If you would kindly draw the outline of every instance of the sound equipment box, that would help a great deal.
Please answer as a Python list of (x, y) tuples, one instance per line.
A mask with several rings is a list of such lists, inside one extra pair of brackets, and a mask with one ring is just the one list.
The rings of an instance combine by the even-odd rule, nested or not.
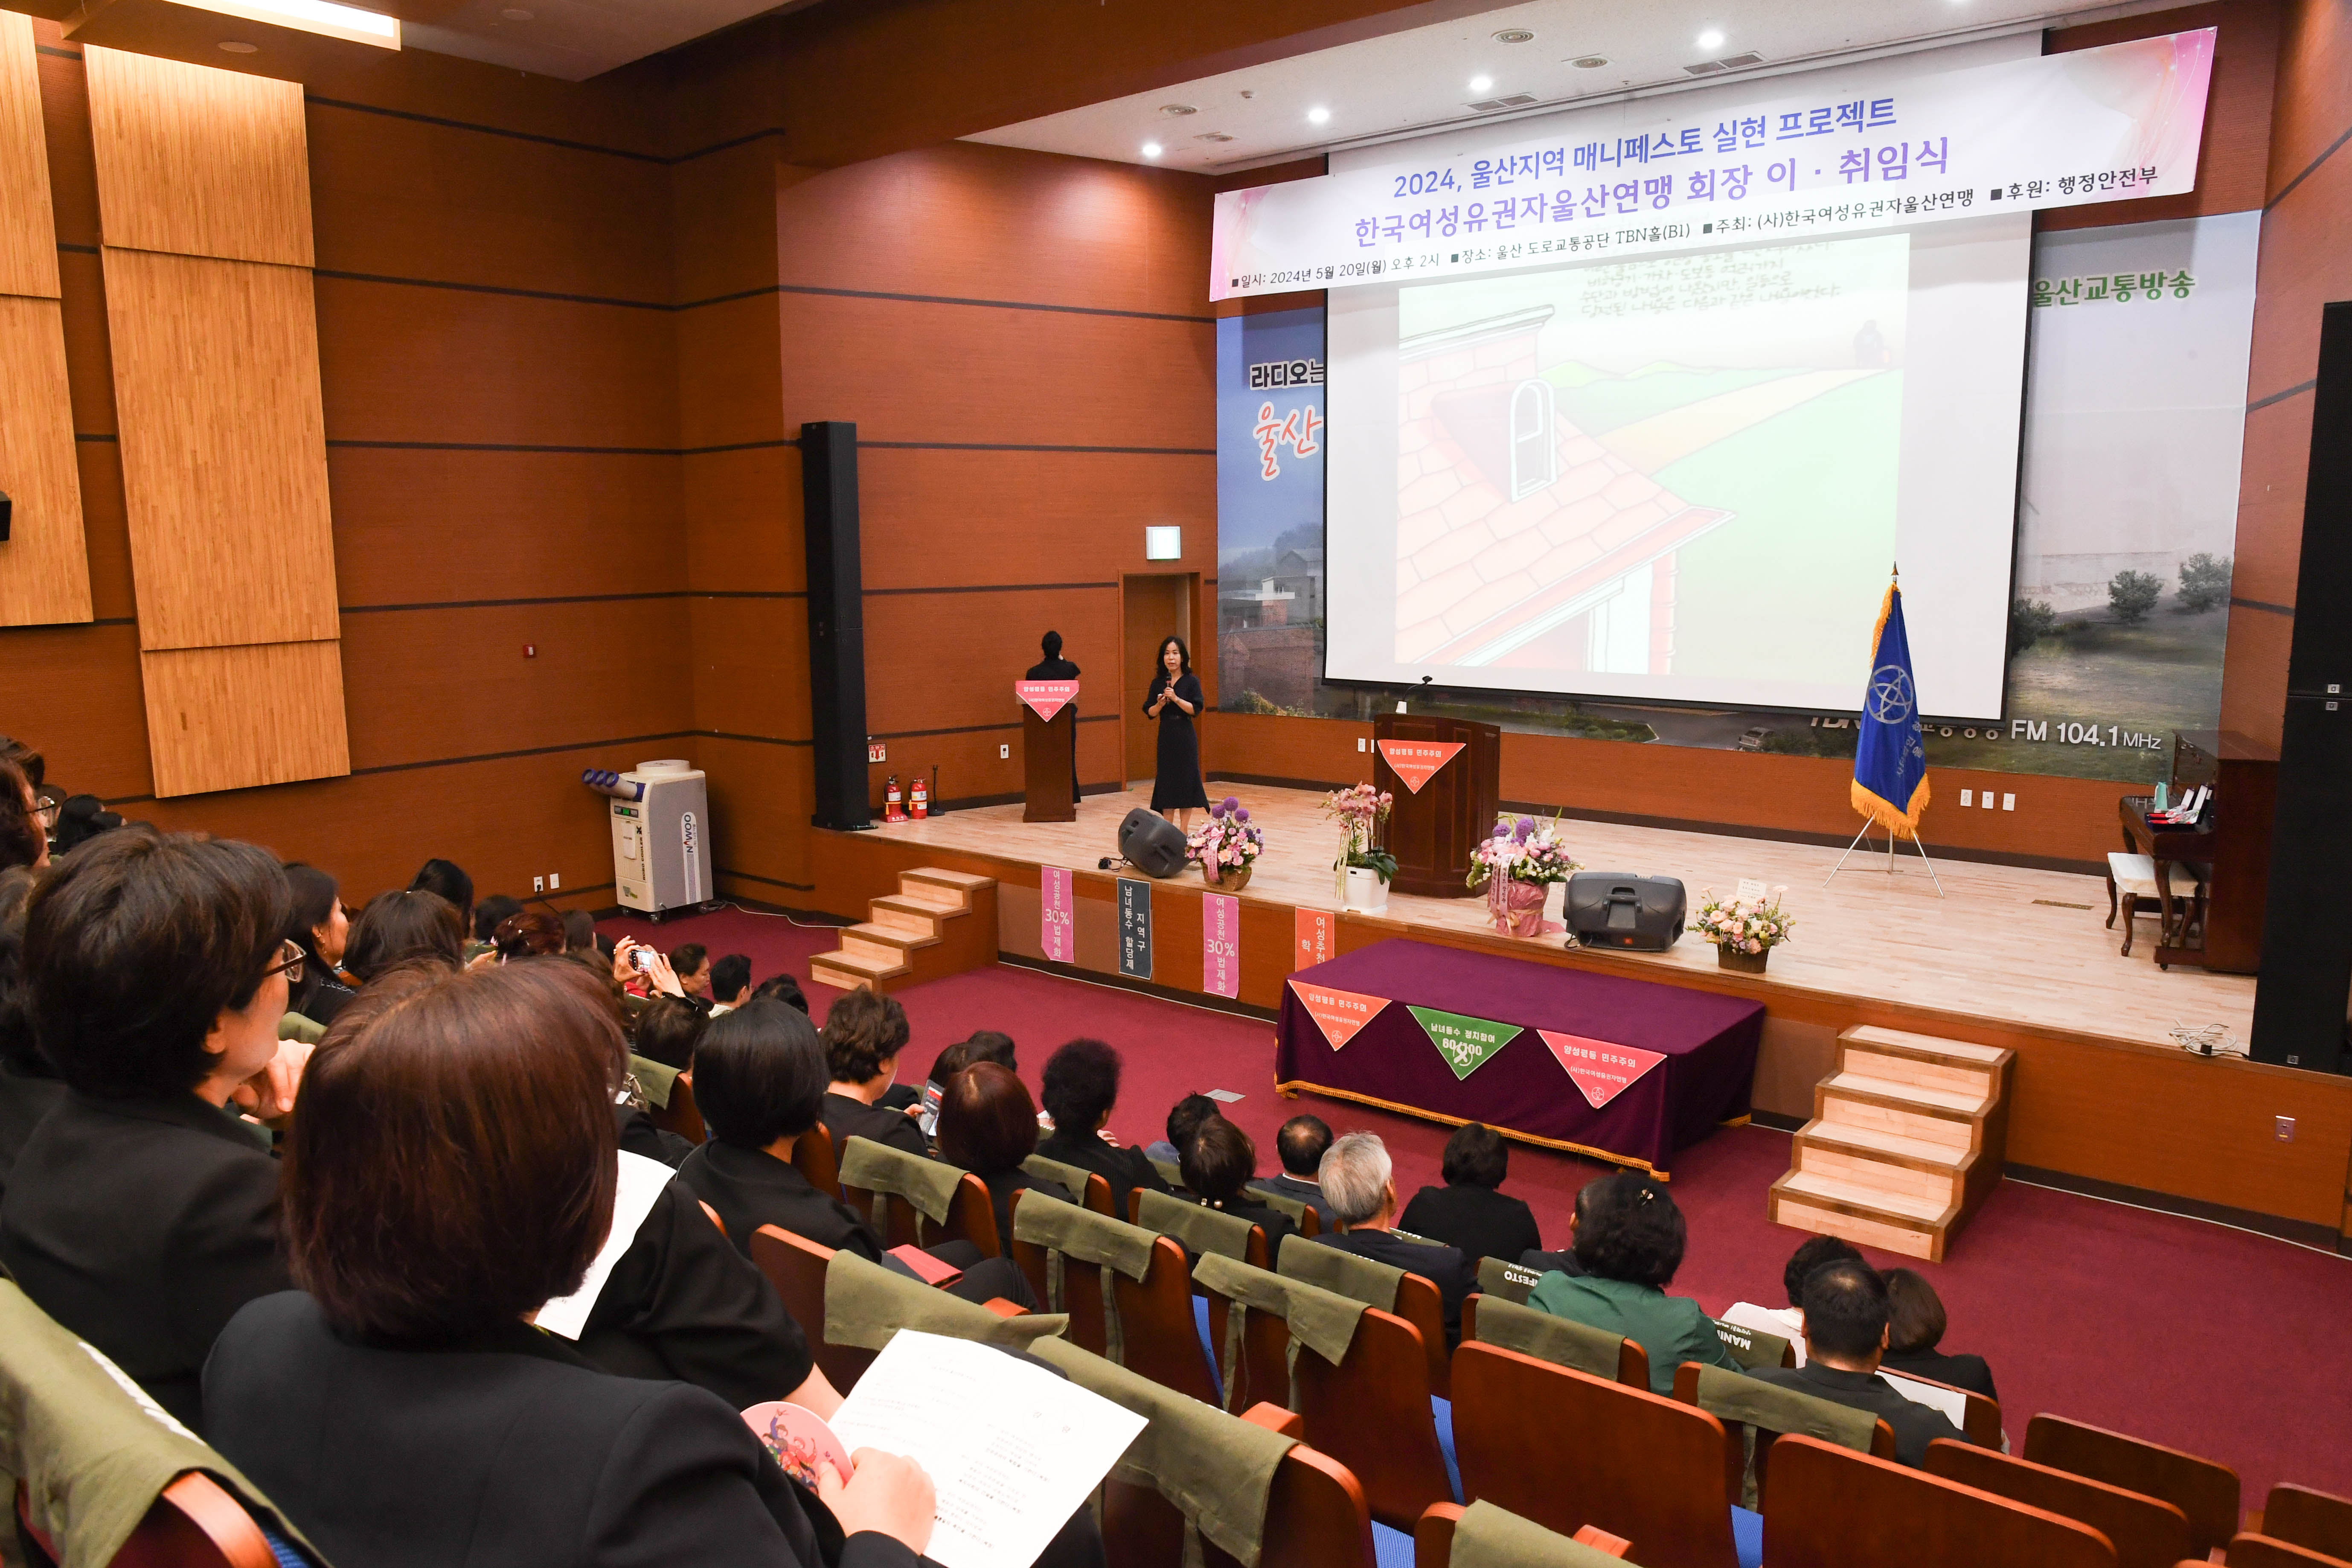
[(1564, 911), (1567, 927), (1580, 945), (1660, 952), (1671, 946), (1684, 931), (1687, 895), (1679, 879), (1603, 872), (1577, 872), (1569, 877)]
[(1129, 813), (1118, 829), (1119, 857), (1149, 877), (1162, 879), (1176, 876), (1186, 868), (1186, 837), (1180, 827), (1145, 807), (1136, 807)]

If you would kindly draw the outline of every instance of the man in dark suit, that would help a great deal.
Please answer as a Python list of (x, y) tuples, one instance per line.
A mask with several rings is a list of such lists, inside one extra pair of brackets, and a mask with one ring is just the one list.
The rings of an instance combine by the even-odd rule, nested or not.
[(861, 1136), (920, 1157), (929, 1152), (916, 1118), (877, 1103), (894, 1084), (898, 1055), (912, 1033), (903, 1008), (896, 1000), (862, 987), (841, 997), (830, 1008), (822, 1035), (832, 1080), (824, 1097), (823, 1117), (838, 1155), (851, 1137)]
[(1259, 1189), (1306, 1204), (1317, 1213), (1324, 1231), (1332, 1230), (1334, 1223), (1316, 1177), (1322, 1156), (1333, 1142), (1329, 1127), (1317, 1116), (1302, 1114), (1286, 1121), (1276, 1134), (1276, 1152), (1284, 1170), (1281, 1174), (1250, 1184)]
[(1138, 1187), (1166, 1193), (1169, 1187), (1141, 1152), (1107, 1141), (1107, 1125), (1118, 1096), (1122, 1068), (1119, 1053), (1102, 1040), (1080, 1038), (1062, 1046), (1050, 1057), (1044, 1071), (1041, 1097), (1044, 1108), (1055, 1123), (1053, 1134), (1039, 1143), (1039, 1155), (1103, 1175), (1109, 1185), (1114, 1215), (1124, 1220), (1129, 1213), (1129, 1194)]
[(1441, 1294), (1448, 1344), (1459, 1341), (1462, 1303), (1475, 1286), (1475, 1265), (1456, 1247), (1407, 1238), (1391, 1227), (1397, 1206), (1391, 1160), (1379, 1136), (1357, 1131), (1336, 1140), (1327, 1151), (1318, 1168), (1318, 1184), (1340, 1232), (1321, 1234), (1313, 1240), (1431, 1279)]
[(1801, 1304), (1808, 1349), (1808, 1363), (1801, 1368), (1756, 1369), (1751, 1374), (1780, 1386), (1877, 1415), (1894, 1430), (1899, 1462), (1915, 1467), (1922, 1466), (1927, 1444), (1937, 1438), (1965, 1439), (1965, 1434), (1934, 1408), (1907, 1399), (1876, 1374), (1887, 1340), (1890, 1305), (1883, 1279), (1864, 1263), (1846, 1260), (1816, 1268), (1802, 1284)]

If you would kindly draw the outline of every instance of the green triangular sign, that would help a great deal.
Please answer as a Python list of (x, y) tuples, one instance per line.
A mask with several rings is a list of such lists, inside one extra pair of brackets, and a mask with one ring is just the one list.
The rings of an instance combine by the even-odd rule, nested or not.
[(1409, 1009), (1423, 1028), (1458, 1079), (1465, 1078), (1522, 1032), (1524, 1026), (1409, 1005)]

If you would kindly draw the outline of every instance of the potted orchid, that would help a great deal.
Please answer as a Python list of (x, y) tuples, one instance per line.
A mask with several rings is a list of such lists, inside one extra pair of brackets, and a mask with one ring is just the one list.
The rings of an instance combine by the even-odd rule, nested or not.
[(1339, 820), (1343, 831), (1342, 846), (1335, 865), (1335, 890), (1345, 909), (1374, 912), (1385, 909), (1389, 888), (1396, 874), (1396, 860), (1382, 843), (1384, 826), (1393, 810), (1393, 793), (1376, 791), (1370, 784), (1360, 784), (1351, 789), (1328, 794), (1322, 810)]
[(1716, 945), (1721, 968), (1752, 973), (1765, 973), (1770, 949), (1790, 940), (1793, 920), (1780, 904), (1786, 886), (1776, 886), (1763, 898), (1721, 900), (1709, 889), (1702, 890), (1706, 899), (1692, 925), (1700, 938)]
[(1210, 808), (1207, 819), (1187, 836), (1187, 858), (1199, 865), (1205, 881), (1227, 892), (1237, 892), (1244, 887), (1264, 847), (1263, 829), (1251, 825), (1249, 810), (1230, 795)]
[[(1527, 938), (1543, 934), (1548, 923), (1544, 918), (1554, 884), (1563, 886), (1571, 873), (1581, 867), (1570, 857), (1556, 819), (1545, 821), (1526, 817), (1498, 819), (1492, 835), (1472, 849), (1466, 886), (1487, 889), (1491, 919), (1497, 933)], [(1549, 929), (1564, 929), (1555, 922)]]

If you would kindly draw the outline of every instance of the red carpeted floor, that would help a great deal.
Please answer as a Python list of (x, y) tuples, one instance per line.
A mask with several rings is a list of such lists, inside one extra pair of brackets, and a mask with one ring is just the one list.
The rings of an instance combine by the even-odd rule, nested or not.
[[(1922, 1266), (1948, 1308), (1945, 1350), (1982, 1353), (1993, 1367), (2011, 1441), (2021, 1447), (2026, 1419), (2048, 1410), (2203, 1455), (2237, 1468), (2249, 1510), (2280, 1479), (2352, 1495), (2352, 1336), (2345, 1333), (2352, 1261), (2227, 1227), (2007, 1182), (1955, 1242), (1944, 1265)], [(1402, 1195), (1436, 1180), (1447, 1127), (1335, 1100), (1282, 1100), (1271, 1091), (1272, 1025), (1000, 964), (899, 993), (915, 1031), (900, 1073), (916, 1080), (941, 1047), (983, 1026), (1012, 1034), (1032, 1091), (1054, 1046), (1082, 1034), (1108, 1039), (1124, 1053), (1127, 1078), (1111, 1129), (1128, 1142), (1157, 1139), (1167, 1107), (1187, 1091), (1227, 1089), (1245, 1096), (1226, 1111), (1261, 1147), (1261, 1170), (1273, 1170), (1272, 1133), (1288, 1115), (1308, 1109), (1339, 1130), (1374, 1130), (1390, 1143)], [(1675, 1289), (1718, 1313), (1736, 1299), (1781, 1305), (1780, 1268), (1801, 1234), (1765, 1221), (1766, 1191), (1789, 1163), (1787, 1134), (1748, 1127), (1723, 1130), (1679, 1158), (1672, 1187), (1689, 1221), (1691, 1248)], [(670, 948), (688, 941), (752, 956), (756, 978), (785, 967), (803, 981), (819, 1021), (837, 992), (806, 983), (808, 956), (837, 945), (831, 932), (731, 909), (659, 925), (612, 920), (603, 929)], [(1549, 1246), (1563, 1241), (1573, 1193), (1605, 1167), (1572, 1156), (1515, 1145), (1507, 1189), (1532, 1205)], [(1907, 1260), (1872, 1254), (1881, 1267)]]

